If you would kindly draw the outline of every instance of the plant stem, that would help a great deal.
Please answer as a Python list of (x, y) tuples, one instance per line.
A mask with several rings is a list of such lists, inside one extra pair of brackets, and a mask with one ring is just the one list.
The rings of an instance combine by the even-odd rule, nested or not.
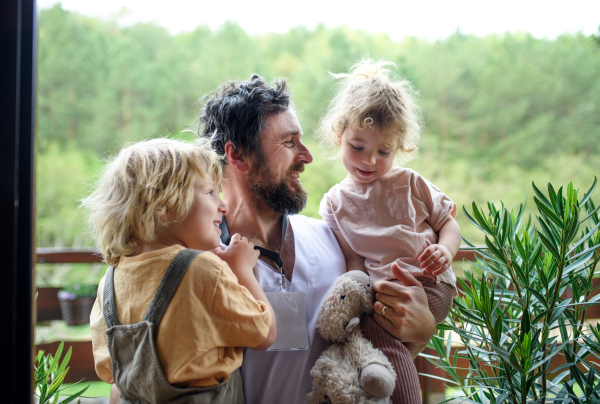
[[(555, 288), (553, 296), (550, 307), (545, 319), (545, 323), (549, 327), (551, 326), (550, 322), (554, 308), (558, 299), (562, 283), (562, 278), (565, 262), (566, 249), (567, 245), (565, 238), (566, 238), (566, 233), (563, 229), (561, 240), (560, 251), (560, 263), (556, 259), (558, 271), (556, 280)], [(546, 398), (547, 387), (546, 386), (546, 372), (542, 372), (542, 392), (541, 403), (545, 404)], [(544, 353), (542, 357), (542, 360), (546, 358), (547, 354), (547, 347), (544, 347)]]

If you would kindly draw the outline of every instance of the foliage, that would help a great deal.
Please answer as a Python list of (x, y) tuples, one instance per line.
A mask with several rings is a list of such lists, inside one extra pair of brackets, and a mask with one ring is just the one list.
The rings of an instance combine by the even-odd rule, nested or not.
[[(485, 234), (485, 247), (477, 249), (479, 256), (466, 282), (460, 279), (461, 290), (455, 301), (449, 319), (439, 327), (439, 333), (430, 344), (440, 356), (427, 358), (447, 371), (454, 383), (463, 390), (467, 402), (486, 403), (532, 403), (559, 402), (588, 403), (600, 401), (600, 376), (595, 369), (600, 358), (600, 325), (585, 325), (586, 310), (600, 299), (591, 283), (600, 255), (600, 222), (597, 208), (591, 198), (597, 184), (595, 179), (590, 189), (582, 196), (572, 183), (557, 190), (549, 183), (545, 194), (533, 184), (537, 224), (524, 219), (524, 205), (516, 212), (489, 202), (487, 215), (474, 201), (470, 212), (463, 208), (465, 215), (473, 225)], [(445, 331), (451, 331), (459, 337), (463, 347), (451, 355), (451, 338), (445, 338)], [(467, 377), (458, 377), (457, 361), (460, 357), (466, 359), (469, 365)], [(566, 363), (551, 370), (551, 360), (563, 357)]]
[[(36, 358), (37, 362), (37, 366), (34, 365), (35, 373), (35, 387), (34, 392), (39, 398), (39, 404), (50, 403), (57, 404), (60, 396), (60, 391), (67, 387), (62, 387), (64, 379), (69, 370), (68, 364), (71, 357), (71, 347), (67, 352), (61, 363), (61, 357), (64, 346), (64, 341), (60, 343), (55, 355), (47, 354), (41, 349)], [(81, 396), (86, 391), (88, 387), (86, 387), (66, 398), (60, 402), (66, 404)]]
[(77, 298), (86, 297), (95, 297), (97, 292), (98, 284), (80, 284), (76, 283), (63, 288), (58, 292), (59, 299), (64, 300), (73, 300)]
[[(75, 208), (89, 190), (88, 182), (99, 169), (101, 160), (125, 143), (152, 137), (176, 134), (196, 123), (198, 99), (227, 79), (247, 78), (255, 71), (270, 80), (287, 76), (306, 140), (315, 158), (301, 177), (310, 197), (304, 213), (316, 217), (322, 195), (346, 175), (338, 160), (330, 164), (317, 146), (314, 130), (331, 97), (336, 84), (327, 72), (344, 72), (361, 57), (386, 58), (397, 64), (397, 74), (411, 81), (419, 93), (425, 124), (420, 157), (409, 164), (462, 206), (476, 196), (482, 200), (497, 199), (498, 193), (511, 205), (522, 198), (521, 191), (529, 186), (522, 178), (553, 182), (582, 181), (600, 170), (600, 144), (597, 140), (600, 117), (600, 49), (596, 37), (566, 34), (553, 40), (539, 39), (525, 33), (480, 37), (458, 33), (434, 42), (412, 37), (393, 42), (386, 34), (370, 34), (345, 27), (296, 27), (282, 34), (250, 35), (231, 21), (214, 30), (204, 26), (174, 35), (154, 23), (119, 26), (117, 21), (93, 19), (64, 9), (60, 4), (40, 11), (38, 97), (37, 241), (39, 246), (90, 246), (92, 241), (85, 231), (85, 217)], [(458, 220), (466, 237), (476, 243), (484, 241), (460, 214)]]

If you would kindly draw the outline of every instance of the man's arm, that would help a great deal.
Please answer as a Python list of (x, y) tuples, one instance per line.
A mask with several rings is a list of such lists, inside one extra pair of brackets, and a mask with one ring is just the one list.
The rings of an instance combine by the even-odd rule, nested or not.
[[(385, 281), (381, 281), (374, 284), (375, 296), (376, 301), (374, 305), (374, 318), (376, 322), (393, 336), (404, 343), (414, 359), (425, 347), (435, 332), (435, 320), (429, 309), (427, 297), (421, 283), (409, 273), (399, 267), (395, 262), (391, 267), (395, 277), (401, 281), (402, 285)], [(385, 305), (389, 307), (385, 314), (385, 318), (380, 315)]]

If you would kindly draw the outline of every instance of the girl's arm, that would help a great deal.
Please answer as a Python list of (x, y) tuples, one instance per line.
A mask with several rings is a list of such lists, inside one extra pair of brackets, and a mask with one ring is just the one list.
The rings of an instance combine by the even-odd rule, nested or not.
[(426, 248), (419, 258), (420, 265), (424, 272), (432, 276), (437, 276), (443, 273), (450, 267), (451, 263), (459, 248), (461, 239), (461, 234), (459, 226), (455, 219), (449, 216), (439, 232), (439, 237), (438, 244), (433, 244)]
[(365, 258), (358, 254), (352, 249), (339, 230), (332, 229), (344, 255), (346, 261), (347, 271), (355, 270), (359, 270), (363, 272), (368, 274), (365, 268), (364, 263)]

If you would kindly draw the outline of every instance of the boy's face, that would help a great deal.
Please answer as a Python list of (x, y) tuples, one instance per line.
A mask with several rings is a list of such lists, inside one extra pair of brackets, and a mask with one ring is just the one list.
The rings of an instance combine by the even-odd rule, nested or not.
[(367, 132), (362, 130), (356, 124), (343, 130), (340, 141), (342, 162), (350, 177), (360, 183), (369, 183), (374, 181), (388, 173), (392, 166), (398, 147), (394, 146), (386, 145), (385, 138), (381, 132), (376, 128)]
[(219, 197), (219, 189), (214, 180), (202, 183), (198, 178), (194, 185), (194, 192), (193, 201), (187, 216), (182, 221), (169, 224), (163, 231), (166, 236), (170, 237), (173, 244), (180, 244), (188, 248), (200, 250), (211, 250), (219, 246), (221, 233), (219, 225), (228, 209), (226, 205)]

